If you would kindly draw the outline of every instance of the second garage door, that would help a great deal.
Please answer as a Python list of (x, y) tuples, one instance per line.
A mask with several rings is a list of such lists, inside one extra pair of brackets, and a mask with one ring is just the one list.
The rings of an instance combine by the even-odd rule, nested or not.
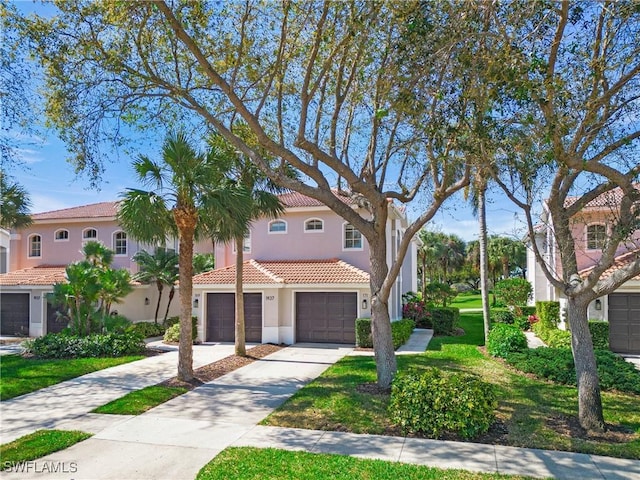
[[(235, 339), (235, 294), (231, 293), (209, 293), (207, 296), (207, 330), (206, 341), (218, 341), (233, 342)], [(260, 343), (262, 340), (262, 294), (258, 293), (246, 293), (244, 296), (245, 318), (245, 340), (248, 342), (255, 342)]]
[(30, 295), (27, 293), (2, 293), (0, 296), (0, 334), (4, 335), (29, 336), (29, 320), (30, 312), (29, 301)]
[(296, 338), (298, 342), (344, 343), (355, 344), (355, 320), (357, 316), (357, 293), (329, 292), (296, 292), (296, 323), (297, 333)]
[(636, 354), (640, 354), (640, 294), (636, 293), (617, 293), (609, 295), (610, 347), (612, 351), (620, 353)]

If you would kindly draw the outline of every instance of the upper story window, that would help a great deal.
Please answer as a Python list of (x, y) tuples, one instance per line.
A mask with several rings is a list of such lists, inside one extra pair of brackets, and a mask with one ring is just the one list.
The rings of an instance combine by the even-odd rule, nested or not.
[(603, 248), (605, 244), (607, 239), (607, 235), (606, 226), (601, 224), (595, 224), (587, 226), (587, 249), (594, 250)]
[(127, 255), (127, 237), (126, 232), (120, 231), (113, 234), (113, 245), (114, 251), (116, 255)]
[(305, 221), (304, 227), (304, 231), (307, 232), (323, 232), (324, 224), (322, 220), (320, 219), (307, 219), (309, 220)]
[(349, 224), (345, 224), (344, 229), (344, 236), (343, 249), (355, 249), (359, 250), (362, 249), (362, 235), (353, 225)]
[(57, 230), (54, 234), (54, 241), (68, 241), (69, 239), (69, 231), (64, 229), (60, 229), (62, 230)]
[(276, 220), (269, 222), (269, 226), (268, 229), (269, 233), (286, 233), (287, 231), (287, 224), (285, 221), (281, 220)]
[[(243, 253), (250, 253), (251, 251), (251, 236), (250, 232), (247, 232), (243, 239)], [(233, 245), (232, 250), (235, 255), (236, 252), (236, 244), (235, 240), (231, 242)]]
[(88, 228), (83, 231), (83, 237), (81, 237), (85, 240), (93, 240), (97, 239), (97, 230), (93, 228)]
[(28, 256), (34, 258), (41, 257), (42, 243), (41, 236), (36, 234), (29, 237), (28, 242), (29, 249), (28, 252)]

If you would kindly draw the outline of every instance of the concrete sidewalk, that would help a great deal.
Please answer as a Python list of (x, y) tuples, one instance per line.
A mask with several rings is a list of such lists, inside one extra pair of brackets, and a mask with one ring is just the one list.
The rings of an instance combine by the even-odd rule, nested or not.
[[(87, 413), (97, 407), (123, 396), (131, 391), (159, 383), (176, 375), (178, 358), (177, 350), (156, 356), (90, 373), (10, 400), (4, 401), (0, 404), (0, 443), (6, 443), (39, 429), (59, 428), (62, 423)], [(193, 352), (194, 368), (219, 360), (234, 353), (234, 344), (217, 344), (215, 345), (196, 345)]]

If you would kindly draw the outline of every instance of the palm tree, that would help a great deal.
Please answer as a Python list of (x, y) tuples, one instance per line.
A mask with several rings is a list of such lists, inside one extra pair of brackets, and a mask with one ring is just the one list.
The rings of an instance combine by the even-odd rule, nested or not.
[[(213, 134), (209, 141), (211, 148), (216, 151), (218, 156), (223, 156), (232, 160), (231, 168), (227, 174), (236, 184), (247, 191), (246, 206), (249, 213), (248, 217), (239, 217), (230, 222), (214, 222), (209, 226), (210, 234), (219, 241), (234, 241), (236, 249), (235, 306), (235, 354), (239, 356), (246, 356), (243, 278), (243, 260), (244, 238), (249, 229), (251, 222), (261, 217), (276, 218), (285, 211), (276, 194), (285, 191), (270, 180), (251, 162), (242, 156), (221, 135)], [(248, 130), (242, 125), (236, 125), (237, 130), (246, 137)]]
[(107, 268), (112, 264), (115, 253), (114, 251), (108, 248), (100, 242), (91, 240), (85, 243), (81, 251), (87, 261), (94, 267), (101, 269)]
[(108, 268), (101, 271), (98, 276), (99, 287), (100, 287), (98, 295), (100, 302), (99, 310), (102, 315), (102, 320), (104, 323), (104, 318), (110, 314), (111, 306), (114, 303), (118, 303), (133, 290), (131, 283), (131, 274), (125, 269), (116, 269)]
[[(178, 263), (179, 257), (175, 252), (162, 248), (158, 248), (153, 255), (145, 250), (140, 250), (134, 255), (133, 260), (139, 265), (140, 269), (134, 276), (134, 280), (147, 284), (155, 283), (158, 293), (158, 298), (154, 318), (154, 323), (157, 323), (162, 296), (165, 285), (170, 285), (172, 290), (175, 291), (174, 287), (178, 274)], [(166, 308), (169, 309), (170, 301)]]
[(173, 133), (165, 139), (162, 150), (162, 158), (159, 163), (141, 155), (133, 164), (139, 180), (153, 190), (130, 189), (124, 192), (118, 215), (121, 225), (135, 238), (146, 243), (158, 245), (165, 242), (168, 237), (177, 236), (179, 240), (180, 332), (178, 378), (184, 381), (193, 380), (193, 358), (191, 313), (193, 258), (194, 240), (201, 235), (202, 223), (209, 218), (220, 217), (231, 219), (247, 217), (244, 200), (245, 195), (241, 190), (225, 188), (223, 184), (225, 167), (219, 164), (225, 159), (216, 158), (214, 152), (200, 153), (191, 147), (185, 133)]
[(24, 188), (17, 183), (12, 183), (10, 179), (0, 170), (0, 227), (9, 228), (21, 228), (30, 225), (32, 221), (28, 211), (31, 204), (28, 194)]

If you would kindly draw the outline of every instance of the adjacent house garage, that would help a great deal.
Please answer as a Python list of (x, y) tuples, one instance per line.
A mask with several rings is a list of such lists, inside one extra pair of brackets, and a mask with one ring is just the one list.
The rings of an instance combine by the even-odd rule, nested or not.
[[(207, 293), (206, 322), (206, 341), (213, 342), (233, 342), (235, 338), (235, 293)], [(256, 342), (260, 343), (262, 340), (262, 295), (258, 293), (244, 293), (245, 321), (245, 340), (248, 342)]]
[(633, 354), (640, 354), (640, 293), (614, 293), (609, 295), (608, 301), (609, 305), (608, 318), (610, 326), (610, 347), (612, 351), (620, 353)]
[(296, 323), (297, 327), (296, 338), (298, 342), (342, 343), (355, 344), (355, 320), (358, 315), (357, 292), (297, 292), (295, 297), (296, 311)]
[(2, 293), (0, 296), (0, 335), (29, 336), (30, 300), (30, 295), (27, 293)]

